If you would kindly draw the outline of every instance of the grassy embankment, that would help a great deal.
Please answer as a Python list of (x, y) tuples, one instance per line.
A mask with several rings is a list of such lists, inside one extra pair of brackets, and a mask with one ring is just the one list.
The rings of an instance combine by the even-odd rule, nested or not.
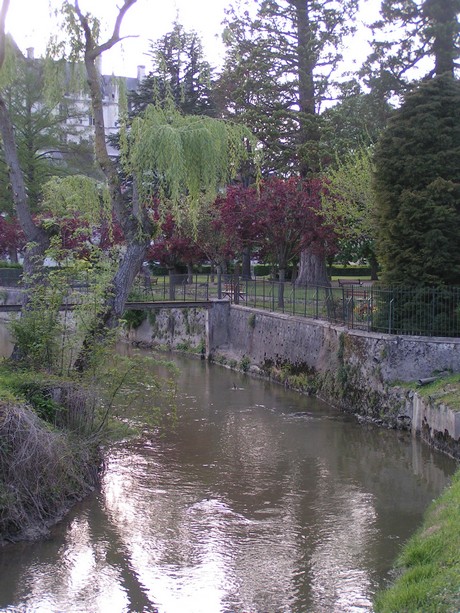
[(63, 408), (53, 401), (30, 375), (11, 371), (4, 365), (0, 365), (0, 543), (21, 538), (36, 538), (46, 534), (48, 527), (63, 515), (72, 503), (88, 494), (97, 483), (100, 461), (97, 443), (71, 430), (53, 425), (50, 419), (51, 413)]
[[(396, 563), (396, 567), (399, 577), (391, 587), (377, 595), (374, 608), (377, 613), (458, 613), (460, 609), (460, 469), (456, 474), (452, 483), (431, 506), (425, 515), (423, 525), (404, 547)], [(420, 395), (429, 396), (435, 403), (448, 405), (453, 410), (460, 411), (460, 375), (456, 374), (439, 380), (416, 390)]]
[(0, 543), (10, 540), (39, 537), (69, 509), (73, 502), (84, 497), (98, 484), (102, 459), (101, 444), (138, 435), (147, 427), (159, 431), (173, 427), (175, 420), (175, 396), (177, 371), (171, 363), (160, 359), (109, 355), (109, 359), (101, 362), (97, 378), (75, 379), (53, 375), (48, 372), (15, 367), (7, 361), (0, 363)]

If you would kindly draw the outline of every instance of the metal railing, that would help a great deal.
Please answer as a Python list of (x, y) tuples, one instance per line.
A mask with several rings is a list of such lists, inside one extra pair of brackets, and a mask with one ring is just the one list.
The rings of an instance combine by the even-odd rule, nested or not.
[[(347, 283), (342, 285), (298, 287), (290, 282), (281, 283), (267, 278), (255, 278), (247, 279), (230, 275), (185, 275), (176, 274), (158, 277), (142, 275), (137, 277), (129, 299), (138, 302), (172, 301), (195, 302), (223, 299), (244, 306), (326, 321), (349, 328), (399, 335), (455, 337), (460, 335), (460, 287), (425, 288), (386, 288), (364, 282), (359, 284)], [(89, 278), (87, 283), (76, 283), (77, 291), (84, 291), (92, 284)]]
[(323, 320), (349, 328), (400, 335), (460, 337), (460, 287), (423, 288), (385, 288), (369, 283), (323, 286), (298, 287), (290, 282), (281, 283), (271, 279), (246, 279), (225, 274), (213, 276), (195, 275), (191, 277), (184, 275), (155, 278), (148, 289), (140, 278), (134, 291), (140, 293), (147, 300), (193, 300), (226, 299), (235, 304), (298, 316)]

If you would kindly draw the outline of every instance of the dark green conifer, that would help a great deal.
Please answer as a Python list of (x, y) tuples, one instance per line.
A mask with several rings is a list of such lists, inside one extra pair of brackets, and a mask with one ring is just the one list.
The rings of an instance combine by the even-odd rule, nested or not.
[(378, 145), (375, 157), (376, 168), (375, 185), (377, 202), (378, 244), (383, 272), (383, 282), (390, 285), (423, 286), (460, 285), (460, 82), (445, 74), (426, 82), (408, 96), (400, 109), (396, 111)]

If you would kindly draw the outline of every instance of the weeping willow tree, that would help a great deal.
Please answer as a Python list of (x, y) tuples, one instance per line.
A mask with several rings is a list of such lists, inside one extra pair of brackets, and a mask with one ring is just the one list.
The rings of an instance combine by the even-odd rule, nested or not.
[(107, 150), (100, 79), (97, 62), (100, 55), (121, 40), (120, 28), (124, 15), (137, 0), (126, 0), (119, 10), (111, 36), (103, 43), (98, 43), (99, 24), (89, 15), (83, 13), (76, 1), (64, 3), (69, 40), (74, 40), (73, 48), (83, 53), (94, 119), (96, 159), (106, 177), (112, 209), (123, 231), (126, 245), (117, 270), (107, 287), (101, 306), (88, 332), (75, 365), (78, 371), (88, 367), (94, 347), (106, 339), (108, 332), (119, 324), (130, 289), (145, 257), (156, 228), (151, 206), (153, 198), (159, 200), (162, 206), (172, 207), (180, 211), (181, 207), (198, 210), (197, 203), (200, 198), (213, 197), (217, 189), (237, 173), (239, 165), (248, 158), (247, 139), (251, 137), (247, 131), (210, 118), (181, 116), (174, 108), (162, 109), (150, 107), (129, 127), (124, 125), (121, 132), (121, 153), (122, 174)]
[(236, 175), (242, 163), (248, 159), (249, 153), (248, 143), (253, 140), (248, 130), (244, 127), (203, 116), (184, 116), (172, 106), (166, 108), (150, 105), (142, 115), (134, 120), (130, 130), (128, 142), (129, 157), (124, 164), (129, 173), (137, 177), (138, 193), (143, 202), (149, 202), (153, 198), (159, 198), (160, 207), (172, 207), (178, 218), (185, 209), (192, 217), (198, 215), (200, 201), (208, 199), (212, 200), (216, 197), (218, 187), (227, 185)]

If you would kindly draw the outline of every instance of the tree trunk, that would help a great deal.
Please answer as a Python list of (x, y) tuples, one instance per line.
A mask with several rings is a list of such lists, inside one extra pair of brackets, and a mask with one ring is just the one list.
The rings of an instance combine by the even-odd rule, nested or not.
[(189, 263), (187, 263), (187, 283), (189, 284), (193, 284), (193, 264)]
[(458, 48), (456, 43), (458, 35), (458, 26), (457, 15), (459, 8), (458, 2), (454, 0), (426, 0), (423, 4), (423, 11), (429, 19), (431, 23), (431, 30), (434, 37), (433, 48), (435, 59), (435, 71), (437, 76), (448, 73), (453, 79), (455, 72), (456, 63), (455, 61), (458, 56)]
[(11, 262), (17, 264), (18, 262), (18, 256), (17, 249), (13, 248), (10, 248), (8, 251), (8, 256)]
[(320, 133), (318, 127), (318, 121), (316, 105), (316, 94), (314, 72), (318, 59), (314, 50), (317, 44), (315, 32), (318, 24), (312, 23), (309, 11), (309, 3), (304, 0), (294, 0), (296, 12), (297, 32), (298, 80), (299, 112), (299, 131), (298, 152), (299, 170), (302, 178), (314, 176), (320, 171), (319, 148)]
[(306, 249), (301, 252), (299, 273), (296, 282), (296, 286), (302, 287), (311, 286), (317, 286), (330, 287), (330, 282), (327, 273), (326, 262), (325, 257), (314, 253), (310, 249)]
[[(0, 130), (5, 158), (8, 168), (8, 172), (16, 214), (27, 241), (24, 257), (23, 267), (24, 271), (23, 279), (24, 285), (24, 291), (22, 297), (23, 309), (27, 308), (30, 298), (30, 290), (33, 284), (43, 282), (44, 271), (43, 266), (46, 251), (49, 246), (49, 239), (44, 230), (35, 224), (30, 209), (23, 173), (20, 165), (13, 125), (4, 99), (0, 96)], [(18, 353), (13, 350), (13, 357), (18, 357)]]
[(124, 311), (125, 303), (135, 278), (140, 271), (149, 246), (153, 228), (138, 198), (135, 177), (133, 179), (133, 192), (131, 201), (127, 200), (122, 192), (120, 178), (115, 164), (108, 154), (106, 138), (100, 77), (97, 65), (97, 58), (105, 51), (111, 48), (120, 40), (119, 31), (124, 14), (137, 0), (125, 0), (119, 11), (112, 37), (105, 43), (97, 45), (87, 18), (80, 10), (76, 3), (75, 8), (85, 35), (85, 64), (94, 118), (95, 140), (95, 156), (107, 180), (112, 208), (124, 232), (127, 248), (117, 271), (105, 293), (104, 302), (94, 319), (93, 323), (88, 331), (75, 364), (76, 369), (81, 372), (90, 366), (92, 350), (105, 341), (111, 330), (118, 326)]
[(145, 262), (143, 262), (141, 266), (141, 272), (144, 282), (144, 289), (147, 293), (151, 291), (151, 278), (150, 269), (149, 265)]
[(250, 280), (251, 278), (251, 252), (250, 247), (246, 247), (243, 251), (242, 256), (242, 278), (245, 280)]
[[(309, 3), (304, 0), (295, 0), (293, 3), (296, 9), (297, 27), (297, 42), (299, 90), (299, 122), (300, 126), (299, 135), (299, 172), (303, 179), (314, 176), (320, 171), (319, 152), (320, 135), (318, 125), (314, 71), (317, 62), (317, 58), (314, 51), (316, 42), (315, 38), (316, 24), (312, 24), (309, 12)], [(296, 281), (296, 286), (319, 285), (329, 285), (326, 268), (325, 257), (312, 253), (308, 248), (301, 253), (298, 277)]]
[(371, 275), (371, 280), (376, 281), (378, 280), (378, 262), (375, 256), (371, 255), (368, 259)]
[(169, 300), (174, 302), (175, 298), (175, 288), (176, 272), (174, 267), (168, 267), (169, 285)]
[(240, 264), (237, 262), (235, 265), (234, 273), (233, 278), (233, 300), (235, 304), (239, 304), (240, 294)]
[(79, 372), (85, 372), (91, 365), (91, 361), (95, 349), (106, 342), (110, 331), (118, 326), (123, 315), (127, 298), (135, 278), (140, 271), (149, 244), (135, 243), (130, 243), (115, 275), (110, 286), (106, 290), (102, 306), (97, 312), (83, 342), (81, 350), (75, 362), (75, 369)]

